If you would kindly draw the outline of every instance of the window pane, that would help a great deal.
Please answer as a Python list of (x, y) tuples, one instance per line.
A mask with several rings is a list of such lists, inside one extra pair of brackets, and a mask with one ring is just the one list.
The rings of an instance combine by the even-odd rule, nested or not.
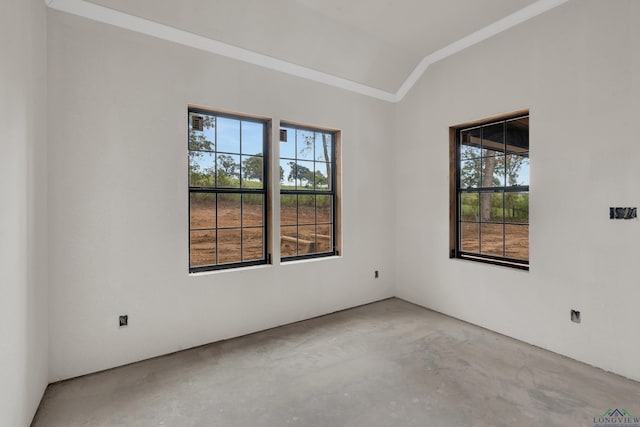
[[(215, 150), (215, 116), (211, 116), (199, 113), (189, 113), (189, 142), (188, 146), (190, 150), (202, 150), (211, 151)], [(193, 128), (193, 117), (197, 117), (201, 119), (203, 124), (202, 131)]]
[(504, 123), (502, 122), (488, 125), (482, 127), (482, 142), (483, 156), (490, 156), (489, 151), (496, 151), (500, 153), (504, 153)]
[(501, 222), (504, 217), (504, 208), (502, 204), (503, 198), (502, 192), (498, 193), (485, 193), (480, 196), (481, 204), (481, 208), (485, 206), (481, 203), (484, 203), (483, 197), (486, 196), (490, 205), (488, 218), (482, 218), (482, 221)]
[(326, 195), (317, 195), (316, 198), (316, 221), (319, 223), (323, 223), (332, 222), (333, 213), (332, 200), (332, 196)]
[(298, 224), (313, 224), (316, 222), (315, 211), (315, 195), (298, 195)]
[(461, 151), (461, 159), (468, 159), (481, 157), (481, 128), (474, 128), (476, 129), (465, 130), (461, 131), (460, 137)]
[(503, 230), (503, 224), (481, 224), (481, 253), (486, 255), (503, 256), (504, 241)]
[(207, 230), (205, 231), (190, 231), (190, 266), (194, 267), (208, 265), (216, 264), (216, 230)]
[(189, 151), (189, 186), (194, 187), (215, 187), (215, 163), (214, 165), (215, 154), (213, 153), (197, 151)]
[(529, 161), (528, 152), (523, 155), (508, 155), (506, 159), (506, 170), (507, 186), (522, 185), (529, 186)]
[(241, 173), (242, 177), (242, 188), (263, 188), (262, 178), (263, 180), (263, 157), (259, 156), (242, 156), (242, 169)]
[(299, 161), (291, 165), (291, 175), (295, 178), (297, 185), (297, 189), (313, 190), (314, 182), (314, 162), (308, 161)]
[(317, 132), (315, 135), (315, 159), (322, 162), (331, 162), (332, 144), (332, 135), (330, 134)]
[(242, 233), (243, 244), (242, 255), (243, 261), (258, 260), (263, 258), (263, 232), (262, 228), (243, 228)]
[(216, 265), (241, 263), (245, 261), (265, 261), (265, 238), (267, 227), (265, 216), (266, 191), (264, 183), (265, 164), (267, 160), (265, 149), (265, 122), (249, 118), (233, 117), (221, 117), (213, 112), (207, 114), (189, 110), (188, 134), (189, 194), (189, 229), (190, 267), (206, 267), (211, 270)]
[(190, 229), (215, 228), (216, 226), (216, 195), (209, 193), (190, 193)]
[[(494, 197), (493, 197), (495, 193), (480, 193), (480, 222), (489, 222), (496, 221), (496, 216), (499, 215), (499, 221), (502, 221), (502, 211), (498, 212), (493, 208), (496, 206), (497, 202)], [(502, 208), (502, 204), (500, 204), (500, 208)]]
[(294, 172), (296, 163), (292, 160), (280, 159), (280, 183), (281, 189), (287, 189), (292, 190), (296, 188), (296, 181)]
[(217, 120), (217, 151), (220, 152), (239, 154), (240, 152), (240, 120), (218, 117)]
[(242, 141), (241, 142), (242, 154), (247, 155), (263, 155), (264, 124), (260, 123), (246, 121), (242, 121), (241, 126)]
[(480, 186), (481, 158), (471, 160), (461, 161), (460, 170), (460, 188), (476, 188)]
[(281, 226), (281, 256), (297, 256), (297, 226)]
[(332, 226), (327, 224), (327, 225), (317, 225), (316, 246), (317, 252), (328, 252), (332, 251), (333, 246), (332, 237)]
[[(333, 222), (335, 194), (317, 194), (320, 193), (329, 193), (335, 184), (332, 175), (334, 166), (335, 136), (329, 132), (288, 127), (281, 127), (280, 179), (281, 196), (280, 202), (281, 246), (282, 257), (300, 256), (317, 253), (320, 244), (322, 253), (332, 252), (335, 246)], [(320, 224), (328, 235), (321, 237), (316, 237), (323, 234), (316, 232)], [(287, 131), (287, 136), (283, 135), (281, 131)], [(296, 194), (282, 194), (282, 192), (290, 192)], [(286, 138), (287, 142), (281, 141)], [(292, 141), (294, 146), (292, 151)]]
[(218, 227), (228, 228), (229, 227), (241, 227), (241, 195), (237, 194), (218, 194)]
[(240, 174), (240, 155), (221, 154), (217, 154), (217, 186), (220, 188), (239, 188), (240, 184), (239, 180)]
[(298, 232), (298, 250), (300, 255), (311, 254), (317, 252), (316, 248), (315, 225), (308, 225), (306, 226), (300, 226)]
[(505, 229), (506, 257), (524, 260), (528, 260), (529, 256), (529, 225), (518, 225), (506, 224)]
[(264, 196), (261, 194), (244, 194), (242, 197), (242, 224), (244, 227), (249, 226), (263, 226), (263, 216), (264, 212), (263, 205)]
[(507, 151), (518, 154), (529, 151), (529, 118), (527, 117), (517, 119), (508, 121), (506, 122), (506, 137)]
[(514, 223), (523, 223), (527, 224), (529, 221), (529, 193), (523, 192), (518, 193), (514, 192), (505, 193), (505, 222)]
[(280, 200), (280, 223), (283, 225), (297, 225), (297, 195), (281, 195)]
[(478, 253), (480, 248), (479, 231), (479, 224), (470, 222), (461, 222), (460, 225), (460, 247), (462, 251)]
[(226, 263), (241, 262), (241, 229), (218, 229), (218, 263)]
[(314, 158), (315, 134), (311, 131), (298, 129), (296, 133), (297, 135), (296, 139), (297, 151), (297, 158), (303, 160), (313, 160)]
[[(490, 257), (509, 258), (525, 261), (522, 265), (524, 267), (528, 258), (528, 228), (529, 214), (528, 210), (529, 162), (528, 117), (514, 119), (488, 122), (474, 128), (460, 129), (457, 136), (458, 160), (457, 203), (458, 221), (451, 226), (456, 226), (457, 242), (456, 249), (463, 253), (474, 253), (486, 255)], [(519, 190), (522, 186), (524, 191), (512, 192), (508, 190)], [(508, 226), (510, 235), (505, 230)]]
[(331, 168), (330, 163), (315, 162), (315, 188), (318, 190), (329, 190), (330, 186)]
[(478, 147), (467, 145), (462, 145), (460, 148), (460, 155), (462, 160), (466, 160), (473, 159), (481, 157), (481, 149)]
[(502, 187), (505, 185), (504, 172), (505, 157), (497, 154), (499, 153), (488, 150), (487, 153), (491, 156), (482, 158), (482, 176), (481, 187), (485, 188), (492, 187)]
[(280, 141), (280, 158), (295, 159), (296, 157), (296, 132), (294, 128), (281, 127), (281, 130), (285, 130), (287, 137), (287, 141)]
[(469, 221), (479, 221), (479, 193), (460, 193), (460, 220)]

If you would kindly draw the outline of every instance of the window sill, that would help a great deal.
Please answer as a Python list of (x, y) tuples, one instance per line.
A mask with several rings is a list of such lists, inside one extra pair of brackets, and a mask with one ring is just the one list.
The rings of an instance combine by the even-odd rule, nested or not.
[(240, 272), (244, 271), (244, 272), (252, 270), (258, 270), (272, 267), (272, 264), (261, 264), (259, 265), (245, 266), (241, 267), (227, 268), (205, 271), (193, 272), (189, 272), (189, 277), (197, 277), (204, 276), (221, 274), (235, 272)]
[(529, 264), (527, 263), (499, 259), (489, 258), (467, 254), (462, 254), (455, 257), (452, 257), (452, 259), (456, 259), (477, 262), (481, 263), (510, 268), (523, 271), (529, 271)]
[(303, 259), (281, 260), (279, 265), (285, 266), (301, 264), (313, 262), (317, 262), (331, 260), (337, 260), (342, 258), (342, 255), (331, 255), (327, 256), (308, 258)]

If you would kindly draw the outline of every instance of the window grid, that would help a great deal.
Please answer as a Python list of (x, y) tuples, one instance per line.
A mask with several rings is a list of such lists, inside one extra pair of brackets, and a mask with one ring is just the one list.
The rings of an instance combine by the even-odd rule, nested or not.
[[(492, 121), (469, 127), (459, 127), (455, 129), (455, 245), (452, 249), (452, 257), (465, 258), (506, 265), (518, 268), (528, 269), (528, 196), (529, 192), (528, 171), (529, 162), (528, 131), (528, 113)], [(526, 165), (526, 179), (518, 181), (518, 170)], [(502, 170), (502, 175), (495, 176), (496, 170)], [(525, 239), (526, 234), (526, 247), (521, 241)]]
[[(282, 123), (282, 128), (287, 134), (287, 141), (281, 141), (280, 169), (281, 173), (281, 259), (285, 261), (308, 258), (336, 255), (336, 133), (307, 127)], [(291, 206), (295, 206), (295, 224), (291, 219)], [(313, 214), (304, 213), (305, 207), (313, 209)], [(313, 141), (311, 153), (303, 153), (309, 150), (309, 140)], [(323, 212), (323, 217), (319, 219), (319, 212)], [(319, 153), (318, 146), (322, 147)]]
[[(224, 114), (197, 108), (189, 108), (189, 139), (189, 267), (190, 273), (268, 263), (267, 242), (267, 171), (269, 121), (236, 115)], [(223, 142), (219, 125), (225, 121), (230, 125), (238, 123), (236, 135)], [(247, 212), (252, 212), (254, 218), (249, 220)], [(193, 127), (200, 125), (199, 120), (205, 123), (201, 128)], [(228, 149), (236, 144), (238, 149)], [(245, 147), (245, 131), (248, 135)]]

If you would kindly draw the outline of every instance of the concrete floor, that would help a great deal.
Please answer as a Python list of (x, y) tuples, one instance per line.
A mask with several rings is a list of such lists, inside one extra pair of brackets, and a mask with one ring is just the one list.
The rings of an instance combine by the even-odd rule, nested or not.
[(37, 427), (108, 426), (395, 426), (594, 426), (593, 418), (609, 408), (624, 408), (635, 415), (640, 414), (640, 384), (425, 309), (397, 299), (392, 299), (235, 339), (201, 347), (48, 386), (33, 425)]

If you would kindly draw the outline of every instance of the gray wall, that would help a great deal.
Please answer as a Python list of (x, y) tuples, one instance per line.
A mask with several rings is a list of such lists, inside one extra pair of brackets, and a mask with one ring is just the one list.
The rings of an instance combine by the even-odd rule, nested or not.
[[(396, 140), (398, 145), (396, 160), (397, 227), (396, 246), (397, 294), (402, 298), (631, 378), (640, 379), (637, 308), (640, 297), (637, 243), (640, 239), (639, 221), (609, 221), (609, 206), (638, 206), (640, 199), (640, 140), (637, 129), (640, 112), (640, 2), (634, 1), (587, 1), (572, 1), (432, 66), (397, 108)], [(524, 108), (530, 108), (531, 168), (530, 207), (530, 272), (525, 272), (466, 261), (448, 259), (448, 178), (448, 126)], [(582, 311), (581, 325), (570, 322), (570, 309)]]
[[(392, 296), (394, 272), (393, 143), (394, 105), (84, 19), (50, 10), (48, 23), (49, 85), (50, 285), (50, 381), (59, 380), (315, 316)], [(276, 131), (278, 119), (342, 129), (343, 189), (343, 256), (280, 265), (278, 250), (274, 251), (275, 265), (189, 276), (188, 271), (188, 236), (186, 108), (189, 103), (273, 118)], [(129, 314), (129, 328), (118, 329), (118, 314)], [(374, 280), (375, 269), (381, 270), (381, 279)], [(273, 243), (278, 247), (277, 228)]]
[(47, 229), (46, 211), (47, 189), (46, 166), (46, 8), (42, 0), (7, 0), (0, 2), (0, 53), (2, 60), (0, 71), (0, 191), (2, 198), (0, 205), (0, 311), (4, 320), (0, 323), (0, 426), (28, 426), (47, 384), (47, 273), (46, 243)]

